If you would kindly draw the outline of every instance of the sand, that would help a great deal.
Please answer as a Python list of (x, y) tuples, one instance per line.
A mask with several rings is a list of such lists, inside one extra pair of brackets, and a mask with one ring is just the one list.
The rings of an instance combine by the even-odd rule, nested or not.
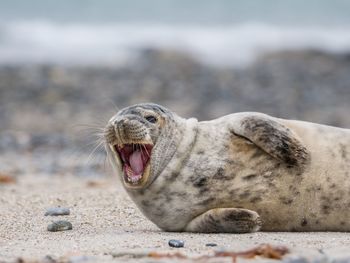
[[(127, 256), (119, 257), (118, 253), (130, 251), (135, 254), (145, 251), (161, 251), (180, 252), (191, 256), (206, 255), (212, 254), (213, 249), (205, 246), (206, 243), (217, 243), (218, 247), (236, 251), (248, 249), (263, 243), (288, 246), (294, 253), (305, 254), (319, 254), (318, 250), (337, 249), (341, 247), (350, 247), (350, 235), (346, 233), (278, 233), (228, 234), (209, 234), (175, 233), (163, 232), (141, 214), (124, 191), (116, 178), (107, 177), (91, 179), (74, 176), (58, 176), (36, 175), (32, 174), (18, 177), (15, 183), (0, 184), (0, 262), (11, 262), (21, 257), (26, 262), (48, 260), (48, 256), (56, 260), (76, 262), (86, 261), (99, 262), (119, 262), (124, 260), (148, 262), (149, 258), (131, 258)], [(60, 219), (69, 220), (73, 225), (73, 230), (61, 232), (47, 232), (47, 225), (53, 221)], [(55, 206), (69, 207), (72, 214), (65, 216), (44, 216), (46, 209)], [(168, 239), (180, 239), (185, 241), (185, 247), (178, 249), (168, 247)], [(159, 261), (167, 261), (166, 258)]]

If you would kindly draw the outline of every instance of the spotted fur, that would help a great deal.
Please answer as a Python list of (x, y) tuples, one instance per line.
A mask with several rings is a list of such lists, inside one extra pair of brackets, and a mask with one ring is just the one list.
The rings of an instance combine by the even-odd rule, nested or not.
[[(350, 130), (304, 122), (280, 119), (259, 113), (236, 113), (210, 121), (199, 122), (195, 119), (184, 119), (164, 107), (153, 104), (140, 104), (123, 109), (117, 113), (107, 125), (105, 135), (107, 145), (117, 141), (132, 141), (143, 140), (149, 135), (155, 146), (152, 152), (150, 176), (146, 185), (139, 189), (126, 188), (129, 195), (147, 217), (163, 230), (174, 231), (217, 232), (232, 232), (237, 233), (257, 231), (259, 229), (269, 231), (350, 231), (350, 182), (349, 178), (350, 164)], [(151, 130), (141, 117), (149, 113), (157, 114), (161, 123), (159, 129)], [(115, 170), (120, 172), (120, 168), (110, 149), (106, 147)], [(113, 123), (122, 120), (129, 124), (121, 125), (116, 127)]]

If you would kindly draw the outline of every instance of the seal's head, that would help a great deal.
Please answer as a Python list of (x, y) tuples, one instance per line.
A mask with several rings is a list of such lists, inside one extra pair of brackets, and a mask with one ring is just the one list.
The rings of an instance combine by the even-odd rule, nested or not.
[(176, 123), (175, 119), (179, 117), (164, 107), (150, 103), (144, 103), (135, 105), (122, 109), (110, 119), (105, 129), (105, 134), (106, 148), (113, 166), (122, 175), (124, 184), (128, 188), (139, 189), (145, 187), (154, 181), (154, 180), (161, 172), (171, 158), (176, 149), (176, 134), (173, 134), (173, 128)]

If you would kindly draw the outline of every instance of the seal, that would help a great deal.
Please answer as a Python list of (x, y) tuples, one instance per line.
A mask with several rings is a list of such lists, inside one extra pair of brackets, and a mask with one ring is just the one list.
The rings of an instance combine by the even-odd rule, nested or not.
[(248, 112), (230, 114), (210, 121), (198, 122), (195, 118), (185, 119), (164, 107), (150, 103), (143, 103), (124, 108), (111, 118), (106, 126), (104, 135), (108, 156), (127, 192), (145, 216), (163, 230), (170, 231), (246, 233), (260, 230), (265, 231), (350, 231), (350, 130), (301, 121), (276, 118), (262, 113)]

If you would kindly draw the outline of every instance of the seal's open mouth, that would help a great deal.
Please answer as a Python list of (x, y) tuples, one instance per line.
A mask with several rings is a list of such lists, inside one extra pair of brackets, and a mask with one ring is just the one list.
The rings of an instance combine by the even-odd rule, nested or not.
[(122, 163), (122, 167), (125, 181), (133, 185), (138, 184), (142, 181), (145, 170), (149, 163), (153, 146), (154, 145), (148, 144), (127, 144), (120, 146), (115, 146), (115, 149), (118, 154), (120, 159)]

